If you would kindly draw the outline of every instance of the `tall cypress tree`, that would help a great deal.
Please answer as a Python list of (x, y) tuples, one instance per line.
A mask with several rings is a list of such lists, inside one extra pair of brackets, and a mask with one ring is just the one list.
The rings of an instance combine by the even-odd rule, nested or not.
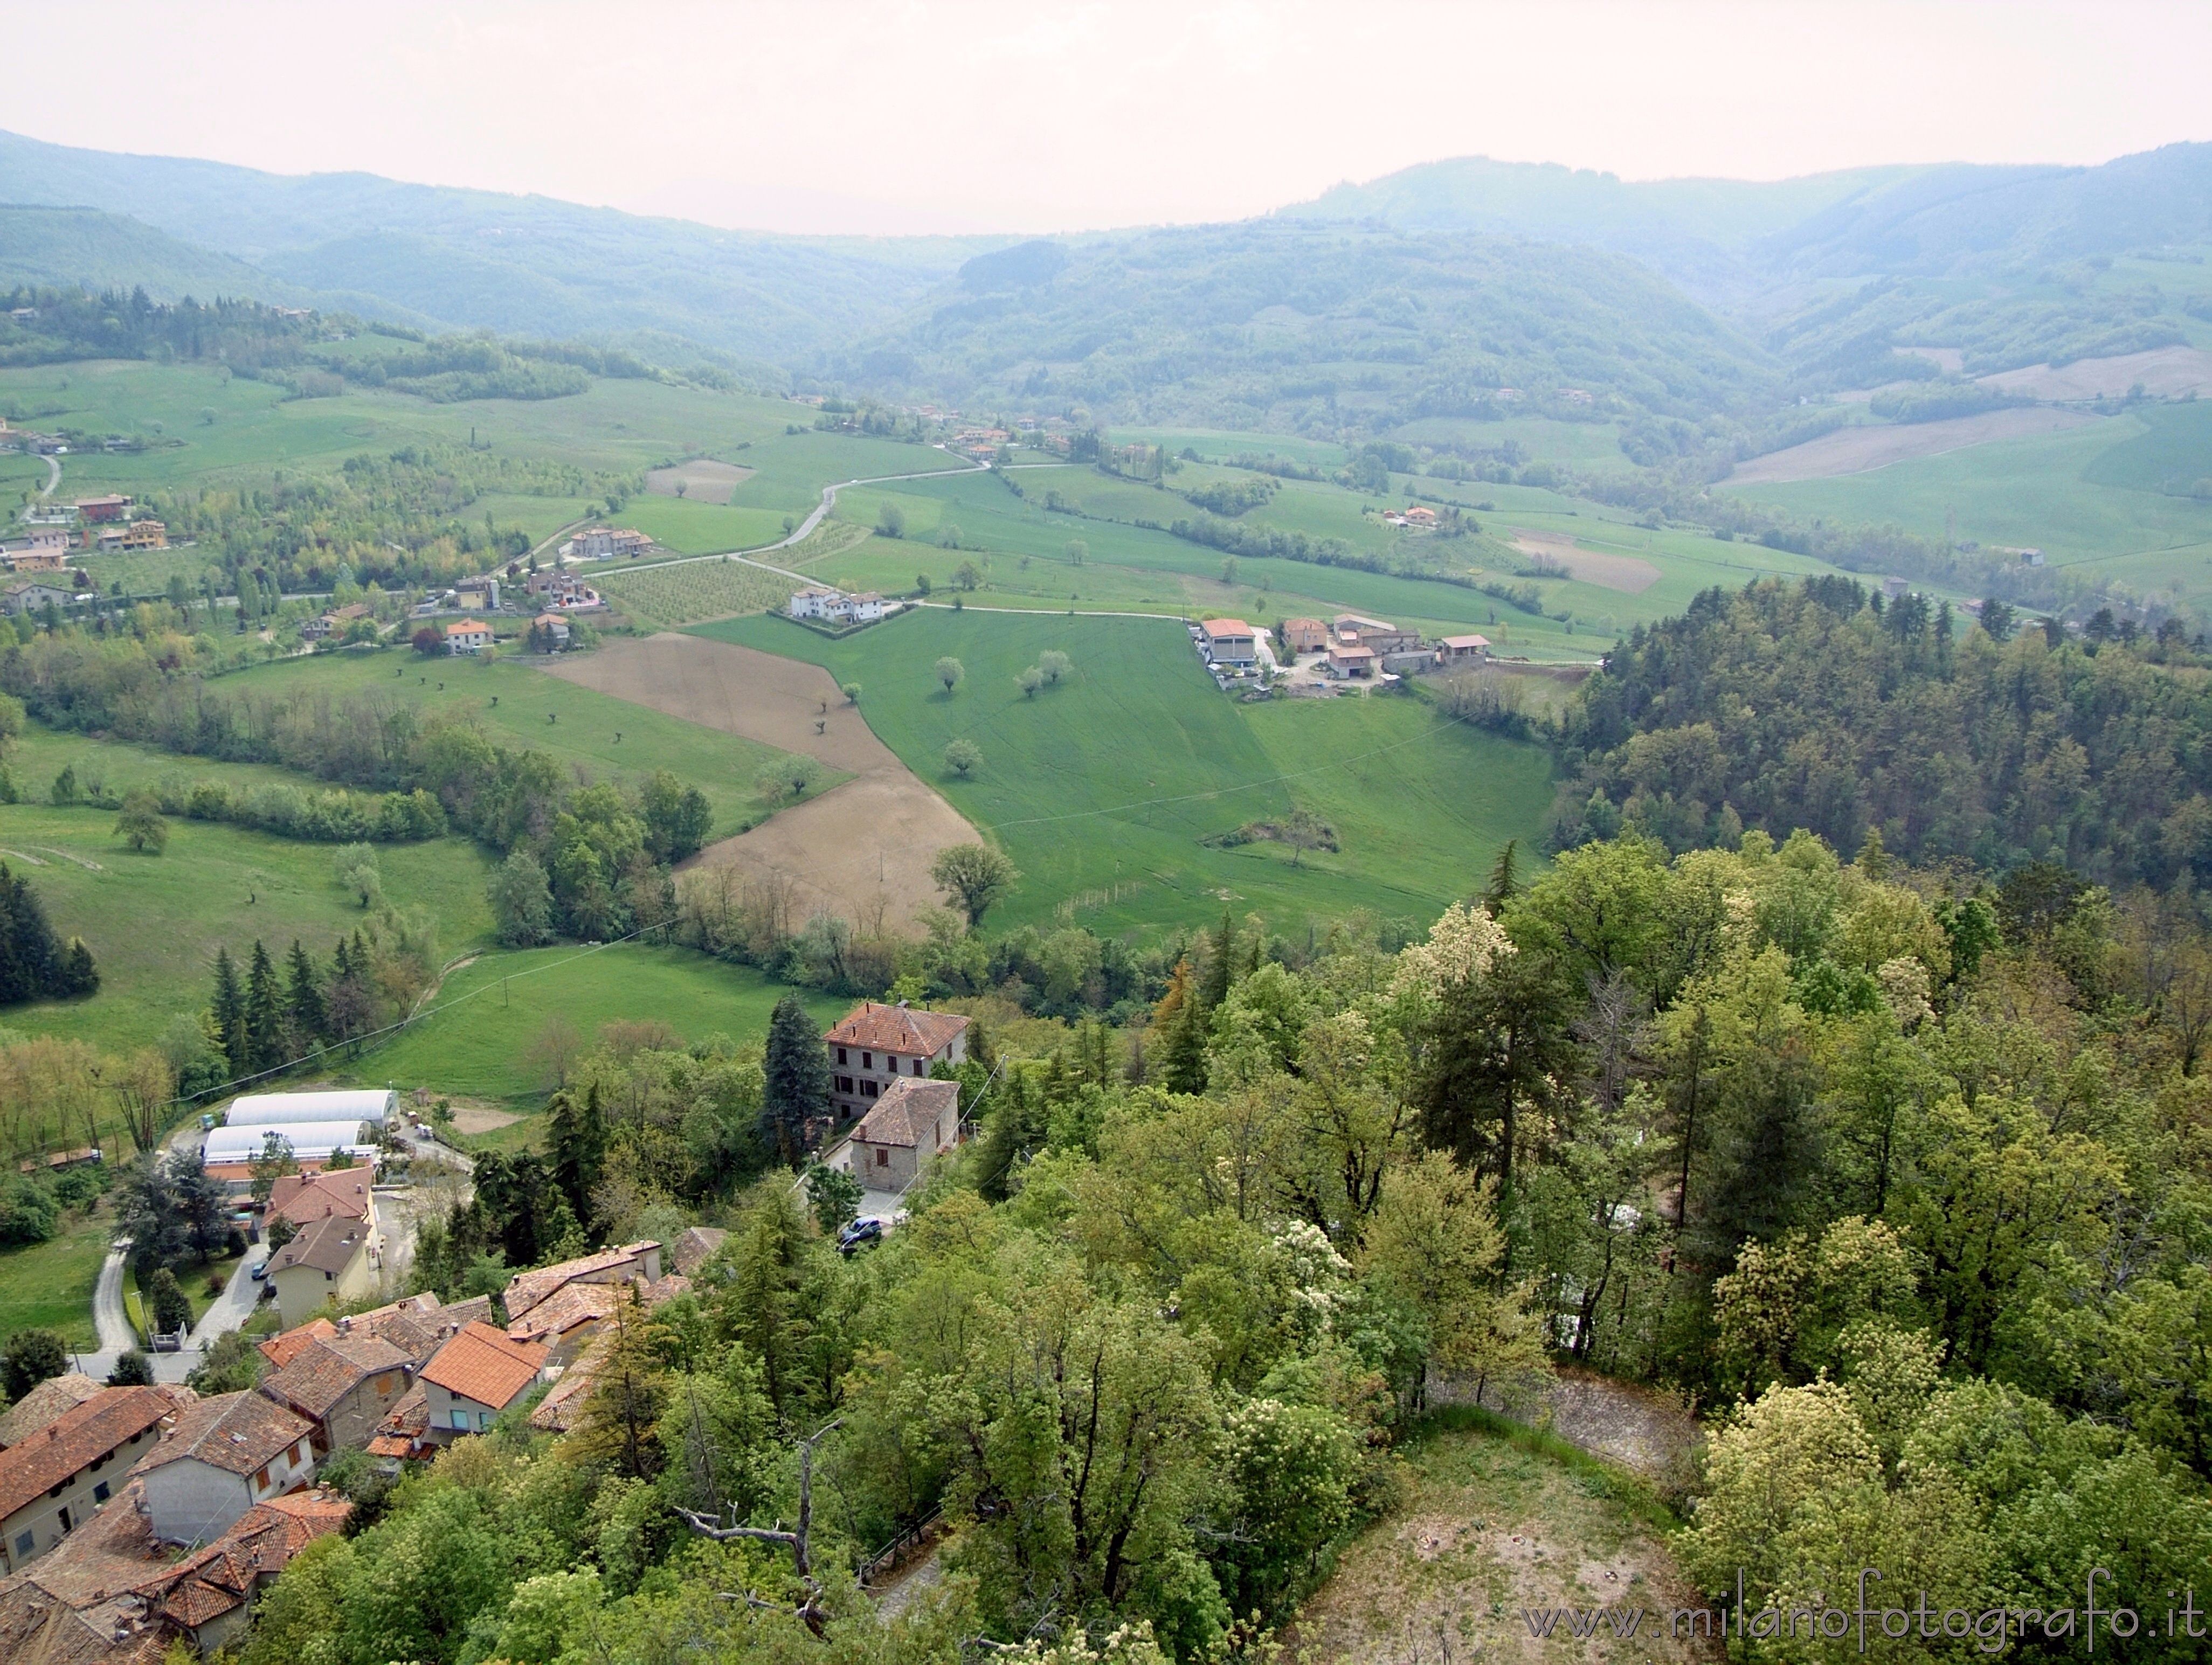
[(277, 975), (263, 942), (256, 939), (251, 958), (246, 990), (246, 1023), (250, 1072), (259, 1073), (285, 1063), (283, 1039), (283, 1001)]
[(296, 937), (288, 957), (288, 984), (285, 994), (285, 1002), (294, 1042), (303, 1051), (329, 1038), (329, 1009), (312, 960)]
[(213, 1014), (227, 1057), (230, 1076), (234, 1080), (252, 1073), (252, 1053), (245, 1013), (245, 1003), (234, 965), (225, 947), (218, 948), (214, 977)]
[(830, 1081), (827, 1049), (818, 1029), (794, 995), (781, 999), (772, 1014), (763, 1059), (764, 1086), (762, 1117), (781, 1157), (794, 1172), (801, 1166), (806, 1146), (808, 1123), (829, 1115)]
[(1168, 990), (1156, 1008), (1153, 1027), (1160, 1038), (1154, 1059), (1163, 1084), (1172, 1093), (1203, 1093), (1208, 1079), (1205, 1056), (1209, 1031), (1208, 1014), (1188, 958), (1179, 960), (1171, 976)]
[(1235, 933), (1232, 917), (1225, 908), (1217, 931), (1206, 951), (1203, 973), (1200, 986), (1200, 1003), (1209, 1016), (1226, 1000), (1235, 978)]

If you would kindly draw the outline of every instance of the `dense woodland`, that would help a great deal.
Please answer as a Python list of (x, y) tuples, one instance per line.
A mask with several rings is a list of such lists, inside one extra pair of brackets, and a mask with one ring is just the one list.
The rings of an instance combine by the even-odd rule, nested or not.
[(1730, 840), (1746, 826), (1781, 835), (1806, 826), (1847, 849), (1875, 827), (1889, 847), (1919, 862), (1961, 857), (1993, 870), (2050, 859), (2118, 888), (2201, 882), (2212, 866), (2212, 693), (2199, 654), (2172, 621), (2150, 637), (2102, 612), (2075, 638), (2055, 624), (2014, 630), (2010, 608), (1993, 602), (1962, 637), (1950, 608), (1911, 593), (1889, 603), (1848, 579), (1821, 578), (1705, 592), (1680, 618), (1634, 631), (1578, 694), (1559, 734), (1571, 779), (1562, 787), (1554, 832), (1568, 843), (1632, 825), (1679, 849)]

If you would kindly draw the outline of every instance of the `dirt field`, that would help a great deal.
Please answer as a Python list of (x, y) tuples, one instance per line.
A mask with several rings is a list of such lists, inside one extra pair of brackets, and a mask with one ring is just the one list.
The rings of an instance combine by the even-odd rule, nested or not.
[(792, 887), (793, 925), (818, 911), (832, 911), (862, 924), (904, 929), (916, 907), (942, 902), (927, 871), (938, 852), (950, 845), (980, 841), (975, 828), (902, 765), (842, 697), (827, 671), (741, 646), (665, 633), (642, 639), (611, 639), (598, 651), (564, 661), (548, 673), (679, 717), (817, 758), (857, 778), (698, 854), (685, 869), (732, 867), (750, 876), (777, 875)]
[[(755, 469), (707, 458), (696, 458), (671, 468), (652, 470), (647, 475), (647, 491), (658, 494), (678, 496), (717, 505), (727, 505), (734, 487), (753, 475)], [(684, 488), (678, 492), (679, 481)]]
[[(1443, 1432), (1423, 1439), (1409, 1455), (1405, 1508), (1368, 1530), (1340, 1555), (1334, 1571), (1282, 1634), (1286, 1660), (1364, 1665), (1440, 1665), (1456, 1661), (1717, 1661), (1723, 1657), (1718, 1641), (1668, 1636), (1669, 1610), (1703, 1605), (1678, 1572), (1660, 1535), (1558, 1463), (1482, 1434)], [(1548, 1641), (1532, 1635), (1527, 1611), (1566, 1607), (1592, 1616), (1601, 1607), (1634, 1620), (1631, 1641), (1602, 1620), (1585, 1641), (1571, 1638), (1571, 1622), (1555, 1621)]]
[(522, 1118), (516, 1114), (488, 1106), (472, 1104), (456, 1104), (452, 1106), (454, 1129), (462, 1135), (475, 1135), (487, 1134), (512, 1124)]
[(2212, 353), (2196, 348), (2174, 346), (2127, 355), (2081, 360), (2060, 368), (2038, 365), (1980, 378), (1982, 384), (2045, 399), (2065, 401), (2123, 397), (2139, 382), (2151, 397), (2178, 397), (2194, 391), (2201, 397), (2212, 395)]
[(1518, 529), (1513, 532), (1513, 547), (1527, 554), (1542, 556), (1563, 565), (1576, 579), (1628, 594), (1640, 593), (1659, 579), (1662, 573), (1656, 566), (1641, 558), (1581, 548), (1570, 536)]
[(2098, 419), (2084, 413), (2045, 408), (2021, 408), (1933, 422), (1846, 427), (1739, 465), (1727, 479), (1730, 484), (1780, 483), (1869, 472), (1911, 458), (1935, 456), (1981, 444), (2057, 431)]

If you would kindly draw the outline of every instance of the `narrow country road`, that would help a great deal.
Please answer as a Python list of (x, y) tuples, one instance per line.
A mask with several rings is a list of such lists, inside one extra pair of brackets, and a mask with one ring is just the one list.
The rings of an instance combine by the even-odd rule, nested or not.
[(254, 1312), (263, 1286), (251, 1277), (253, 1269), (266, 1261), (270, 1251), (265, 1243), (253, 1245), (236, 1267), (223, 1293), (212, 1302), (189, 1335), (186, 1352), (205, 1351), (222, 1335), (243, 1327)]
[(101, 1267), (94, 1291), (94, 1314), (100, 1350), (105, 1353), (118, 1353), (137, 1346), (136, 1335), (125, 1310), (121, 1292), (129, 1239), (123, 1239), (112, 1245)]
[(48, 478), (46, 485), (40, 494), (43, 498), (50, 499), (58, 488), (62, 476), (62, 466), (58, 457), (47, 453), (43, 458), (48, 469)]

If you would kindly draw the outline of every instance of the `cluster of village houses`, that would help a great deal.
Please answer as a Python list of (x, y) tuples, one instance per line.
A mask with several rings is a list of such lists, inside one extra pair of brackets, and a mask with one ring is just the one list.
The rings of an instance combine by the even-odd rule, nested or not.
[[(575, 1425), (612, 1340), (608, 1326), (625, 1301), (647, 1311), (687, 1290), (727, 1237), (720, 1228), (691, 1226), (670, 1244), (643, 1240), (513, 1275), (501, 1295), (447, 1303), (427, 1293), (355, 1311), (384, 1290), (386, 1243), (374, 1177), (380, 1129), (399, 1111), (396, 1094), (375, 1090), (241, 1096), (203, 1145), (206, 1170), (244, 1195), (270, 1133), (284, 1139), (300, 1171), (276, 1179), (255, 1229), (284, 1240), (265, 1264), (282, 1329), (258, 1344), (268, 1366), (253, 1390), (204, 1396), (175, 1385), (112, 1387), (76, 1372), (44, 1382), (0, 1418), (0, 1657), (91, 1665), (153, 1665), (179, 1639), (206, 1652), (237, 1637), (255, 1597), (307, 1543), (343, 1527), (350, 1505), (314, 1481), (331, 1453), (356, 1448), (394, 1468), (486, 1430), (543, 1389), (526, 1420), (538, 1432), (563, 1432)], [(832, 1073), (831, 1158), (884, 1209), (961, 1135), (957, 1082), (932, 1079), (933, 1066), (965, 1061), (968, 1017), (867, 1002), (824, 1034)]]
[(1488, 660), (1492, 646), (1486, 637), (1472, 633), (1446, 636), (1433, 643), (1425, 643), (1418, 632), (1352, 613), (1340, 613), (1327, 623), (1310, 618), (1285, 619), (1278, 631), (1285, 655), (1279, 666), (1267, 633), (1236, 618), (1213, 618), (1189, 627), (1199, 656), (1224, 687), (1236, 678), (1255, 674), (1263, 663), (1286, 670), (1302, 657), (1321, 656), (1315, 668), (1319, 675), (1338, 681), (1391, 680), (1402, 675), (1477, 667)]
[(64, 504), (39, 504), (26, 513), (23, 531), (0, 538), (0, 611), (10, 615), (70, 602), (90, 580), (70, 564), (74, 553), (104, 553), (168, 548), (166, 524), (140, 512), (129, 495), (109, 493)]

